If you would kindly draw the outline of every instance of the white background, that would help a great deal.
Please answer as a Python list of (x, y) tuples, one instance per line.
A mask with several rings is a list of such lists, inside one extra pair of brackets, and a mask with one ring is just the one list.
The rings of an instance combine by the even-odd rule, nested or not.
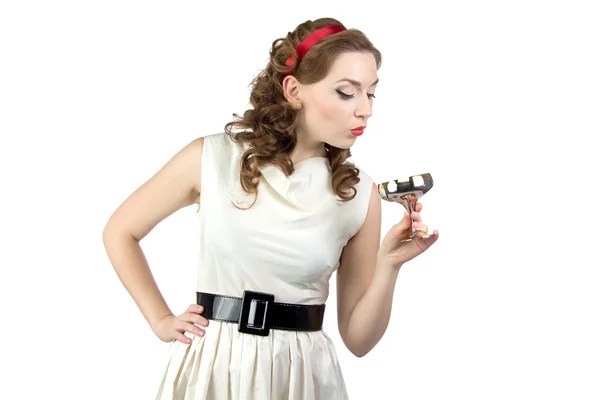
[[(1, 204), (0, 301), (2, 379), (0, 399), (153, 399), (165, 364), (168, 346), (155, 337), (112, 269), (101, 242), (104, 224), (119, 204), (181, 148), (197, 137), (220, 132), (233, 115), (247, 109), (250, 81), (266, 63), (271, 43), (305, 20), (332, 15), (349, 27), (362, 29), (384, 55), (373, 118), (352, 149), (354, 162), (378, 182), (430, 171), (436, 186), (422, 199), (424, 220), (441, 234), (439, 241), (429, 251), (403, 267), (398, 277), (390, 325), (382, 341), (365, 358), (354, 358), (341, 342), (335, 320), (335, 280), (332, 284), (325, 329), (335, 341), (351, 399), (600, 399), (600, 282), (598, 244), (597, 136), (600, 132), (600, 15), (590, 1), (508, 1), (330, 2), (326, 1), (228, 3), (113, 1), (2, 2), (0, 9), (0, 141)], [(160, 288), (172, 310), (179, 313), (195, 300), (196, 237), (194, 207), (185, 208), (164, 221), (141, 243)], [(398, 205), (386, 203), (383, 209), (382, 237), (403, 214)]]

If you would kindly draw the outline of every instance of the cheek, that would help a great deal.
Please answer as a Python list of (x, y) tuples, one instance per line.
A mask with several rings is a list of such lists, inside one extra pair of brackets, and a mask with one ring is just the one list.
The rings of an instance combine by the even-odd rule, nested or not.
[(323, 120), (338, 121), (342, 119), (346, 119), (349, 112), (351, 112), (349, 106), (342, 101), (336, 99), (331, 101), (318, 103), (316, 109), (318, 118)]

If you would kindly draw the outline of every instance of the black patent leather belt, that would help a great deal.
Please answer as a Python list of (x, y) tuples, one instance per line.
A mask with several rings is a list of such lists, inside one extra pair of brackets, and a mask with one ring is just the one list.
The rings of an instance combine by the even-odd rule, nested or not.
[(275, 302), (273, 294), (251, 291), (244, 291), (242, 298), (221, 295), (203, 292), (197, 292), (197, 304), (202, 305), (204, 310), (201, 315), (208, 319), (236, 323), (240, 332), (264, 336), (269, 336), (269, 329), (275, 329), (301, 331), (317, 331), (322, 329), (325, 308), (325, 304), (315, 305), (292, 304)]

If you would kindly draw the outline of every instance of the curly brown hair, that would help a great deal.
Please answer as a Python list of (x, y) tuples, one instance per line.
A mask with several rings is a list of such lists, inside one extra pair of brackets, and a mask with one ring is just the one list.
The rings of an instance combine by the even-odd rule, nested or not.
[[(270, 60), (267, 65), (251, 82), (250, 104), (254, 107), (245, 111), (241, 117), (234, 113), (234, 120), (225, 125), (225, 131), (235, 143), (248, 143), (248, 149), (243, 154), (240, 161), (240, 182), (245, 193), (257, 195), (259, 179), (261, 175), (260, 168), (268, 164), (278, 166), (288, 177), (295, 171), (289, 156), (297, 144), (298, 111), (286, 99), (282, 85), (286, 73), (293, 71), (294, 76), (303, 84), (311, 84), (319, 81), (325, 77), (334, 61), (340, 54), (348, 52), (370, 52), (375, 58), (378, 70), (381, 65), (381, 54), (361, 31), (354, 29), (348, 29), (322, 39), (309, 50), (299, 64), (296, 59), (296, 46), (314, 31), (329, 25), (342, 25), (338, 20), (331, 18), (321, 18), (313, 21), (309, 20), (299, 25), (284, 38), (278, 38), (272, 44), (270, 52)], [(344, 202), (351, 200), (356, 196), (355, 186), (360, 180), (359, 171), (353, 164), (344, 162), (351, 156), (350, 149), (341, 149), (325, 143), (327, 157), (332, 173), (332, 187), (337, 196)], [(292, 54), (295, 62), (290, 66), (286, 66), (286, 62)], [(233, 133), (233, 128), (244, 129), (240, 132)]]

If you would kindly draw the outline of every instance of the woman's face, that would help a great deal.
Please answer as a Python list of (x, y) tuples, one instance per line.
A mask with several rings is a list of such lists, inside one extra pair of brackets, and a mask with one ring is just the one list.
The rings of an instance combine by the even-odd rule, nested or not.
[(373, 97), (378, 79), (376, 62), (374, 56), (370, 53), (362, 52), (342, 53), (333, 64), (327, 76), (320, 81), (309, 85), (300, 85), (298, 95), (302, 104), (302, 116), (298, 133), (305, 135), (308, 142), (324, 142), (338, 148), (347, 149), (351, 147), (360, 135), (356, 132), (352, 133), (354, 128), (367, 126), (367, 121), (372, 114)]

